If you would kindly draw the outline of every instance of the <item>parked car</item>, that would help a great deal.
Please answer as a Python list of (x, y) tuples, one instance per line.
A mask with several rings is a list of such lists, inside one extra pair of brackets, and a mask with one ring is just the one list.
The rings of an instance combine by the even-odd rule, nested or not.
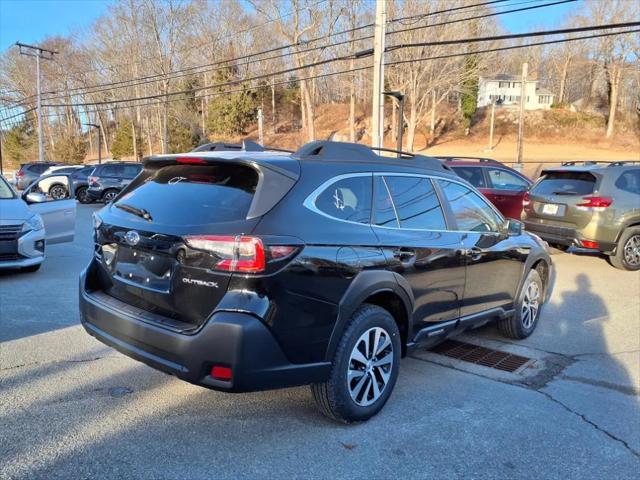
[[(39, 269), (45, 258), (46, 245), (72, 241), (74, 237), (75, 227), (75, 201), (70, 199), (57, 199), (42, 193), (39, 179), (35, 181), (19, 196), (4, 178), (0, 175), (0, 269), (21, 269), (34, 272)], [(64, 175), (54, 174), (56, 182), (70, 184), (70, 180)], [(46, 176), (42, 180), (47, 180), (53, 177)]]
[(16, 174), (16, 186), (19, 190), (23, 190), (44, 173), (49, 167), (59, 165), (58, 163), (45, 161), (46, 162), (30, 162), (21, 164), (21, 167)]
[[(56, 177), (52, 177), (47, 180), (40, 183), (40, 188), (50, 196), (56, 199), (66, 198), (68, 194), (66, 187), (63, 184), (54, 182)], [(72, 174), (78, 170), (82, 169), (83, 165), (56, 165), (48, 168), (42, 175), (43, 176), (50, 175), (54, 173), (63, 174)]]
[[(79, 202), (84, 204), (93, 202), (87, 193), (88, 185), (88, 178), (95, 168), (95, 165), (86, 165), (88, 166), (70, 167), (65, 167), (53, 171), (56, 173), (63, 173), (67, 174), (73, 185), (73, 189), (76, 198)], [(66, 186), (58, 182), (50, 181), (42, 186), (46, 190), (48, 194), (55, 198), (65, 198), (68, 194)]]
[(111, 202), (123, 188), (127, 186), (142, 170), (142, 164), (130, 162), (110, 162), (95, 166), (95, 168), (88, 178), (87, 198), (93, 201), (101, 201), (105, 203)]
[(508, 218), (520, 219), (522, 211), (522, 201), (527, 191), (533, 183), (530, 179), (517, 171), (495, 160), (483, 158), (467, 157), (438, 157), (445, 160), (455, 173), (469, 182), (488, 198), (500, 211), (504, 215)]
[(523, 231), (519, 220), (507, 220), (476, 190), (437, 159), (404, 153), (401, 159), (380, 156), (365, 145), (320, 141), (307, 144), (294, 154), (255, 152), (200, 152), (147, 158), (144, 171), (114, 201), (95, 214), (95, 255), (80, 277), (80, 320), (89, 334), (131, 357), (197, 385), (228, 392), (241, 392), (310, 384), (318, 408), (329, 417), (346, 422), (367, 420), (381, 409), (393, 391), (401, 358), (413, 348), (435, 344), (454, 334), (496, 320), (505, 335), (520, 340), (535, 331), (541, 308), (553, 289), (554, 269), (544, 241)]
[(523, 219), (528, 230), (538, 235), (558, 248), (565, 249), (571, 246), (594, 250), (609, 256), (610, 261), (615, 267), (627, 270), (640, 270), (640, 162), (615, 162), (608, 164), (598, 164), (590, 162), (585, 165), (570, 165), (542, 170), (540, 178), (525, 197)]

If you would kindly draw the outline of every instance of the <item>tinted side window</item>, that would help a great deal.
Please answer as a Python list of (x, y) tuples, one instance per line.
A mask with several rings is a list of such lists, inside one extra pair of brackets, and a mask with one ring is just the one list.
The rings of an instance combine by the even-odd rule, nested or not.
[(327, 188), (316, 198), (315, 205), (317, 209), (330, 216), (339, 219), (368, 224), (370, 220), (372, 197), (372, 176), (359, 176), (338, 180)]
[(126, 178), (131, 179), (138, 175), (141, 169), (140, 166), (136, 165), (124, 165), (123, 168), (124, 171), (123, 176)]
[(29, 167), (29, 171), (39, 174), (41, 174), (48, 169), (51, 165), (49, 164), (37, 164)]
[(390, 176), (384, 178), (391, 194), (399, 220), (401, 228), (431, 230), (446, 230), (444, 215), (434, 188), (430, 179), (417, 177)]
[(523, 179), (515, 174), (504, 169), (494, 168), (487, 169), (492, 187), (494, 189), (518, 191), (525, 190), (527, 189), (529, 184)]
[(486, 201), (477, 194), (466, 187), (457, 183), (439, 180), (439, 184), (443, 191), (452, 211), (456, 221), (458, 230), (465, 231), (475, 231), (479, 232), (498, 231), (500, 225), (502, 220), (489, 205)]
[(375, 225), (396, 228), (400, 227), (397, 219), (394, 206), (389, 193), (387, 185), (381, 176), (376, 176), (374, 181), (375, 185), (374, 221)]
[(636, 194), (640, 194), (640, 169), (636, 169), (632, 170), (629, 170), (622, 173), (615, 183), (615, 186), (621, 190), (632, 193)]
[(477, 188), (486, 188), (486, 184), (482, 169), (480, 167), (454, 166), (452, 168), (456, 174)]
[(108, 176), (113, 177), (118, 176), (122, 176), (122, 172), (123, 170), (121, 165), (106, 165), (101, 168), (96, 168), (96, 176)]

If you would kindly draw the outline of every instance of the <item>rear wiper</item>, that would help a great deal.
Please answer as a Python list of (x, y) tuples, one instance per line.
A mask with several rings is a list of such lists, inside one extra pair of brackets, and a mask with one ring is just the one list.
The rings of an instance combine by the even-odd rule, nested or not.
[(559, 191), (555, 192), (552, 192), (553, 195), (580, 195), (576, 192), (566, 191)]
[(133, 214), (142, 218), (149, 221), (152, 221), (152, 218), (149, 212), (144, 209), (142, 209), (125, 204), (116, 203), (115, 207), (123, 210), (129, 213)]

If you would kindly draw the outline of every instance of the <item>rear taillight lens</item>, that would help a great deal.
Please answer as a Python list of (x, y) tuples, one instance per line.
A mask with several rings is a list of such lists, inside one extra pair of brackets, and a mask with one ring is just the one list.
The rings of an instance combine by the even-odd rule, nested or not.
[(582, 240), (580, 241), (581, 245), (585, 248), (592, 249), (598, 249), (599, 247), (599, 243), (596, 241), (586, 240)]
[(89, 175), (88, 180), (89, 185), (97, 184), (98, 182), (98, 177), (94, 176), (90, 176)]
[(266, 263), (264, 246), (260, 238), (247, 236), (189, 236), (184, 238), (187, 245), (193, 248), (209, 252), (219, 258), (215, 266), (216, 269), (225, 271), (249, 273), (256, 273), (264, 271)]
[(523, 198), (522, 203), (523, 207), (529, 206), (531, 202), (530, 200), (530, 196), (528, 192), (525, 192)]
[(16, 173), (16, 177), (20, 178), (24, 176), (26, 174), (22, 171), (19, 171)]
[(599, 210), (603, 210), (611, 205), (613, 202), (612, 198), (608, 197), (598, 196), (588, 196), (583, 198), (583, 202), (578, 204), (577, 203), (577, 207), (592, 208)]
[(179, 157), (177, 158), (176, 159), (176, 163), (180, 164), (199, 165), (206, 165), (207, 161), (201, 158), (189, 157)]

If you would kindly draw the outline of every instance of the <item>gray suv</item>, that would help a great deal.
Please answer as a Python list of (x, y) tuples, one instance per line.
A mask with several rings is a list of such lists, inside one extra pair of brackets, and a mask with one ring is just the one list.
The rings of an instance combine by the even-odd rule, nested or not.
[(97, 165), (88, 178), (87, 198), (92, 201), (101, 201), (105, 203), (111, 202), (123, 188), (127, 186), (142, 170), (142, 164), (131, 162), (110, 162), (101, 165)]
[(612, 266), (627, 270), (640, 270), (640, 162), (616, 162), (605, 164), (587, 162), (583, 165), (573, 164), (543, 170), (540, 178), (524, 198), (522, 219), (527, 230), (536, 234), (557, 248), (565, 249), (571, 246), (594, 250), (608, 255)]

